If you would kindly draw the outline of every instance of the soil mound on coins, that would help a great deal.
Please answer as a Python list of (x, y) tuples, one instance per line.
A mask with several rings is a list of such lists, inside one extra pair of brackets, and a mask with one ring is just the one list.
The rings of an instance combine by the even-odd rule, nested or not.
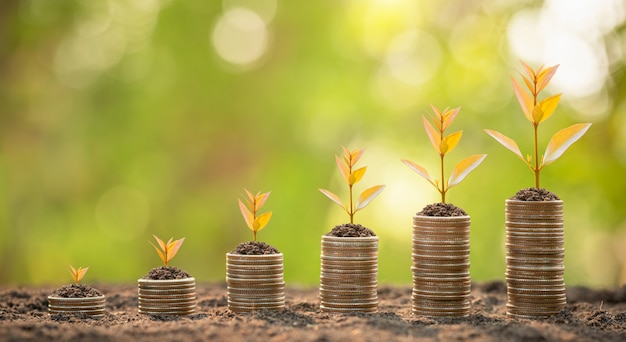
[(524, 201), (558, 201), (559, 197), (555, 194), (543, 188), (527, 188), (518, 191), (514, 196), (509, 199), (515, 200)]
[(230, 252), (232, 254), (253, 255), (257, 255), (276, 254), (280, 253), (276, 248), (266, 243), (262, 242), (254, 241), (245, 242), (238, 245), (235, 249)]
[(373, 231), (359, 224), (347, 223), (349, 224), (345, 224), (339, 225), (333, 228), (330, 232), (326, 234), (327, 236), (344, 237), (369, 237), (376, 236)]
[(465, 216), (468, 214), (464, 210), (452, 204), (448, 203), (433, 203), (435, 204), (430, 204), (423, 208), (422, 211), (418, 212), (417, 215), (427, 216), (446, 217), (461, 216)]
[(163, 280), (182, 279), (191, 277), (191, 275), (185, 271), (180, 269), (176, 267), (168, 266), (163, 266), (151, 269), (147, 275), (142, 278), (144, 279), (159, 280)]
[(51, 295), (66, 298), (76, 298), (95, 297), (102, 296), (102, 293), (98, 290), (88, 285), (80, 284), (71, 284), (60, 287)]

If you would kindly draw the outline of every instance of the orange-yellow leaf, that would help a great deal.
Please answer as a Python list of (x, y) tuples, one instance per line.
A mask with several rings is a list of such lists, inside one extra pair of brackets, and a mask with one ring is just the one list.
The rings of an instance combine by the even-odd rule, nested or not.
[(354, 166), (360, 159), (364, 153), (365, 151), (365, 149), (360, 149), (351, 152), (351, 162), (350, 166)]
[(157, 242), (159, 247), (162, 249), (160, 250), (165, 250), (166, 246), (166, 244), (162, 241), (164, 240), (162, 240), (155, 235), (153, 233), (153, 236)]
[(534, 88), (533, 84), (526, 76), (521, 73), (520, 74), (526, 86), (531, 94), (534, 92)]
[(345, 182), (349, 184), (349, 176), (350, 172), (348, 166), (345, 165), (338, 156), (334, 156), (336, 157), (336, 163)]
[(532, 114), (533, 118), (533, 122), (538, 124), (548, 119), (554, 112), (560, 101), (561, 94), (557, 94), (544, 99), (537, 104), (534, 108)]
[(575, 124), (559, 131), (551, 138), (546, 149), (542, 163), (542, 166), (550, 164), (560, 157), (570, 146), (584, 135), (591, 125), (591, 123), (581, 123), (579, 124)]
[(537, 92), (541, 91), (547, 86), (559, 67), (559, 65), (555, 65), (553, 66), (548, 68), (540, 72), (537, 76)]
[(254, 219), (253, 215), (251, 212), (244, 204), (239, 198), (238, 202), (240, 210), (245, 221), (247, 226), (251, 229), (253, 229), (253, 224), (252, 226)]
[(474, 155), (464, 159), (457, 163), (452, 172), (449, 178), (448, 185), (448, 189), (458, 184), (473, 170), (486, 158), (487, 154), (481, 154), (477, 155)]
[(76, 282), (80, 281), (85, 275), (89, 268), (89, 267), (82, 268), (78, 267), (80, 268), (77, 271), (77, 275)]
[(175, 240), (168, 244), (166, 252), (167, 260), (168, 262), (176, 255), (185, 239), (186, 238), (180, 238), (182, 239)]
[(514, 153), (523, 161), (530, 166), (530, 165), (523, 156), (517, 144), (511, 139), (499, 132), (491, 130), (485, 129), (485, 132), (488, 134), (505, 147)]
[(345, 210), (346, 208), (341, 201), (338, 196), (328, 190), (323, 189), (319, 189), (319, 191)]
[(264, 205), (268, 198), (271, 193), (272, 192), (268, 192), (258, 195), (255, 200), (256, 200), (255, 211), (259, 211), (262, 206)]
[(378, 185), (367, 189), (362, 193), (357, 201), (355, 209), (355, 212), (364, 208), (377, 196), (384, 190), (385, 186), (383, 185)]
[(440, 110), (434, 106), (435, 105), (430, 104), (431, 108), (432, 109), (435, 116), (435, 119), (432, 121), (442, 121), (442, 115)]
[(522, 109), (524, 114), (529, 121), (533, 122), (532, 115), (531, 117), (531, 112), (533, 108), (533, 100), (527, 92), (525, 92), (521, 85), (512, 77), (511, 78), (512, 82), (514, 91), (517, 99)]
[(440, 145), (441, 139), (439, 131), (436, 130), (430, 123), (426, 118), (425, 116), (422, 116), (423, 120), (424, 127), (431, 143), (434, 149), (439, 153), (440, 151)]
[(526, 62), (520, 61), (529, 77), (533, 82), (536, 80), (536, 75), (532, 68), (525, 63)]
[(154, 248), (158, 254), (160, 258), (164, 264), (167, 264), (167, 260), (165, 254), (156, 246), (150, 242), (149, 242)]
[(367, 167), (362, 167), (352, 172), (349, 177), (349, 185), (353, 185), (359, 182), (363, 177), (366, 171)]
[(443, 119), (443, 130), (446, 130), (452, 123), (461, 109), (462, 108), (458, 107), (456, 108), (448, 111), (444, 114)]
[(254, 226), (254, 231), (257, 232), (263, 229), (268, 223), (272, 215), (271, 211), (260, 215), (260, 216), (255, 219)]
[(462, 136), (463, 131), (458, 131), (453, 133), (452, 133), (445, 137), (442, 141), (440, 145), (440, 152), (443, 156), (444, 155), (452, 151), (458, 144)]
[(428, 173), (426, 169), (416, 163), (409, 160), (403, 159), (401, 161), (419, 175), (428, 180), (431, 184), (435, 184), (433, 180)]
[(252, 210), (253, 207), (253, 204), (255, 200), (255, 197), (251, 192), (244, 188), (244, 190), (249, 200), (249, 206)]

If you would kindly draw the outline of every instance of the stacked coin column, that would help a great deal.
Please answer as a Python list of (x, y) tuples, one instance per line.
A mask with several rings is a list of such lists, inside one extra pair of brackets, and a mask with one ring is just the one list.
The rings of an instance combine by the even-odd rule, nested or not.
[(464, 317), (469, 316), (471, 283), (469, 269), (469, 244), (470, 216), (446, 217), (436, 217), (416, 215), (413, 221), (412, 266), (413, 283), (412, 300), (412, 312), (417, 315), (422, 315), (432, 317)]
[(66, 314), (84, 314), (94, 318), (100, 318), (104, 316), (105, 312), (106, 299), (104, 295), (103, 296), (75, 298), (68, 298), (56, 296), (48, 296), (48, 306), (50, 315), (63, 313)]
[(563, 278), (564, 272), (564, 233), (563, 224), (562, 201), (551, 201), (539, 202), (506, 200), (506, 252), (507, 314), (511, 316), (530, 318), (546, 317), (557, 313), (565, 307), (566, 303), (565, 283)]
[(362, 312), (376, 312), (378, 308), (377, 286), (378, 264), (378, 237), (337, 237), (324, 235), (322, 238), (320, 284), (320, 307), (322, 311), (339, 313)]
[(226, 253), (226, 275), (228, 308), (234, 312), (248, 312), (261, 309), (272, 310), (279, 310), (284, 308), (285, 304), (285, 283), (283, 279), (284, 270), (282, 253), (259, 255), (247, 255)]
[(196, 307), (196, 289), (195, 278), (189, 276), (189, 278), (165, 280), (141, 279), (138, 280), (138, 303), (139, 313), (151, 315), (189, 315), (195, 313)]

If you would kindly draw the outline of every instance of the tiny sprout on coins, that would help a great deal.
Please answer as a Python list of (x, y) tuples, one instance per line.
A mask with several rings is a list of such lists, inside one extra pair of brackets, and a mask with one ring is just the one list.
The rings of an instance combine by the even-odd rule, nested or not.
[(258, 212), (267, 200), (271, 192), (262, 193), (258, 192), (255, 196), (251, 192), (244, 188), (246, 195), (243, 200), (238, 199), (239, 208), (249, 229), (253, 232), (253, 237), (254, 241), (257, 241), (257, 232), (263, 229), (268, 223), (272, 215), (272, 211), (258, 215)]
[(84, 267), (86, 268), (81, 267), (75, 268), (71, 265), (70, 266), (69, 264), (70, 268), (69, 272), (73, 279), (76, 285), (77, 284), (78, 284), (81, 279), (83, 278), (87, 271), (88, 271), (89, 267)]
[(158, 247), (150, 242), (150, 243), (155, 249), (161, 259), (167, 268), (169, 262), (176, 254), (180, 248), (185, 239), (185, 238), (178, 239), (173, 241), (173, 238), (170, 238), (167, 243), (166, 243), (155, 235), (153, 233), (153, 236), (158, 243)]

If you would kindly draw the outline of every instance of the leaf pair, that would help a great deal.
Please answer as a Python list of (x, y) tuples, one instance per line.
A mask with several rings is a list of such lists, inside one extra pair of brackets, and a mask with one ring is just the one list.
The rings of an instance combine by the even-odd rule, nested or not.
[(86, 268), (79, 267), (78, 269), (74, 268), (71, 264), (70, 266), (69, 264), (70, 268), (69, 272), (73, 279), (76, 284), (83, 278), (87, 271), (88, 271), (89, 267), (84, 267)]
[(169, 261), (174, 257), (180, 248), (185, 239), (186, 238), (182, 238), (178, 240), (174, 240), (171, 237), (166, 244), (165, 242), (153, 234), (153, 236), (158, 243), (158, 247), (150, 242), (150, 243), (155, 249), (161, 259), (166, 266), (168, 266)]
[(429, 122), (423, 115), (422, 119), (424, 128), (435, 151), (440, 155), (441, 163), (441, 181), (431, 177), (426, 169), (414, 162), (403, 158), (402, 162), (418, 174), (427, 180), (439, 191), (442, 197), (442, 202), (445, 203), (445, 195), (450, 188), (457, 185), (486, 158), (486, 154), (473, 155), (460, 161), (454, 168), (447, 182), (444, 180), (444, 159), (445, 155), (453, 150), (458, 144), (462, 136), (462, 131), (458, 131), (445, 136), (445, 130), (449, 127), (456, 117), (460, 110), (460, 107), (451, 110), (447, 108), (442, 111), (438, 110), (435, 106), (431, 105), (434, 115), (432, 119), (434, 125)]
[(528, 92), (511, 76), (514, 91), (517, 99), (526, 117), (534, 126), (546, 120), (553, 114), (560, 100), (561, 94), (554, 95), (537, 102), (538, 94), (547, 86), (559, 67), (559, 64), (545, 69), (541, 66), (535, 71), (525, 63), (521, 62), (526, 72), (527, 76), (521, 73), (520, 74), (528, 90)]
[(255, 195), (244, 188), (247, 198), (244, 197), (245, 203), (240, 199), (238, 199), (239, 207), (247, 225), (253, 233), (254, 241), (256, 241), (256, 233), (264, 228), (268, 223), (272, 215), (272, 212), (267, 212), (258, 216), (257, 215), (258, 212), (267, 200), (271, 192), (263, 193), (259, 192)]
[(351, 151), (342, 146), (344, 154), (342, 158), (335, 156), (336, 163), (345, 182), (349, 188), (349, 203), (345, 205), (343, 203), (337, 195), (330, 191), (325, 189), (318, 190), (341, 207), (350, 216), (350, 223), (353, 223), (353, 217), (356, 212), (363, 209), (377, 196), (384, 190), (385, 186), (381, 185), (374, 186), (365, 190), (359, 197), (355, 204), (353, 204), (353, 194), (352, 187), (362, 179), (367, 169), (366, 166), (353, 170), (354, 166), (360, 159), (364, 153), (365, 149), (359, 149)]

